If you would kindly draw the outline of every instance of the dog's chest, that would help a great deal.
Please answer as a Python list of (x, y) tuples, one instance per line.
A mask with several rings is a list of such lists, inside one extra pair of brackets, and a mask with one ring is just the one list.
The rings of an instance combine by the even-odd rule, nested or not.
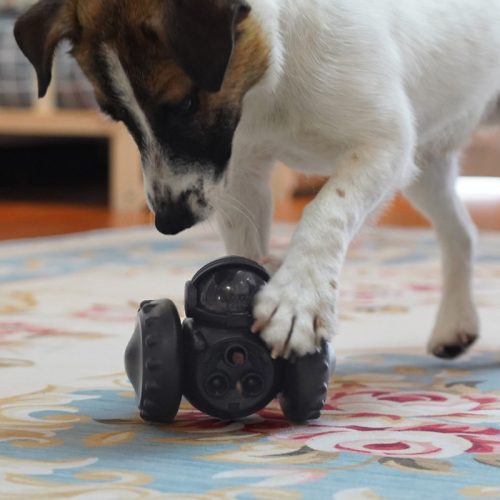
[(282, 161), (290, 167), (307, 173), (323, 175), (331, 175), (337, 159), (341, 153), (342, 149), (336, 142), (334, 136), (325, 134), (325, 131), (314, 125), (314, 121), (306, 117), (294, 116), (290, 118), (290, 114), (273, 113), (273, 115), (254, 115), (252, 120), (245, 120), (238, 134), (245, 142), (249, 141), (270, 152), (276, 160)]
[(285, 136), (274, 141), (272, 147), (276, 154), (277, 159), (283, 162), (293, 169), (308, 173), (322, 175), (331, 175), (338, 152), (331, 148), (330, 144), (327, 151), (325, 145), (320, 136), (316, 137), (306, 136)]

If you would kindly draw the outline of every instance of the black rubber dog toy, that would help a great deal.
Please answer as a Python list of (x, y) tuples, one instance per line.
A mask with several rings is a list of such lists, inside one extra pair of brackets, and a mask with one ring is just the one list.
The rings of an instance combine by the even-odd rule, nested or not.
[(237, 257), (227, 257), (213, 262), (204, 267), (185, 286), (185, 311), (187, 317), (182, 324), (174, 304), (168, 299), (142, 302), (139, 310), (136, 327), (125, 353), (125, 365), (128, 376), (135, 390), (141, 417), (150, 422), (172, 422), (178, 411), (183, 394), (195, 408), (224, 421), (243, 418), (263, 408), (278, 394), (284, 416), (294, 422), (302, 422), (319, 417), (327, 395), (329, 374), (333, 370), (334, 358), (326, 342), (319, 352), (289, 361), (272, 359), (268, 348), (260, 338), (250, 332), (254, 296), (269, 279), (267, 272), (253, 261)]

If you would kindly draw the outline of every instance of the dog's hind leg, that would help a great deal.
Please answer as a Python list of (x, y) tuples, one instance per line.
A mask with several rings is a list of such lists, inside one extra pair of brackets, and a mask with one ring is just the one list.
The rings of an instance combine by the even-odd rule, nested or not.
[(271, 157), (262, 152), (237, 148), (232, 158), (227, 183), (216, 198), (214, 204), (218, 226), (224, 240), (228, 254), (241, 256), (260, 261), (268, 255), (273, 204), (270, 183), (270, 176), (274, 162)]
[(430, 219), (436, 230), (441, 248), (443, 275), (443, 294), (433, 333), (428, 344), (429, 352), (440, 358), (454, 358), (465, 352), (477, 338), (479, 333), (479, 320), (472, 296), (472, 281), (475, 235), (475, 229), (466, 209), (455, 191), (455, 183), (458, 173), (458, 155), (454, 153), (445, 157), (428, 160), (422, 166), (421, 174), (405, 192), (414, 205)]

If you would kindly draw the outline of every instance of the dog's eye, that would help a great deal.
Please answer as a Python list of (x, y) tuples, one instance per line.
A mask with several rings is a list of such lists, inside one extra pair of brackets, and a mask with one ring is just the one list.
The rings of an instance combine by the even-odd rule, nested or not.
[(198, 94), (196, 92), (192, 92), (183, 99), (174, 105), (172, 109), (174, 112), (182, 115), (186, 115), (190, 114), (195, 113), (198, 108), (199, 104)]
[(181, 100), (174, 103), (168, 102), (162, 103), (156, 108), (155, 115), (157, 120), (162, 121), (169, 121), (171, 120), (183, 122), (195, 114), (199, 107), (199, 98), (197, 92), (192, 92)]

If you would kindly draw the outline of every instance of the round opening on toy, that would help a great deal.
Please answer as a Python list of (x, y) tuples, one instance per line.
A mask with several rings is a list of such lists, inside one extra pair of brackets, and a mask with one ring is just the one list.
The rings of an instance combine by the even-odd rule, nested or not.
[(243, 394), (246, 396), (255, 397), (259, 395), (262, 391), (264, 387), (264, 382), (263, 378), (259, 375), (255, 373), (246, 374), (241, 383), (242, 384)]
[(223, 315), (229, 315), (251, 313), (254, 297), (256, 293), (260, 290), (265, 283), (264, 279), (251, 271), (232, 268), (223, 268), (208, 275), (199, 285), (200, 294), (199, 297), (200, 305), (206, 310), (212, 313)]
[(230, 366), (237, 367), (242, 366), (246, 363), (248, 356), (246, 349), (239, 345), (235, 345), (230, 347), (226, 350), (225, 357), (226, 361)]
[(228, 378), (222, 373), (215, 373), (208, 378), (206, 385), (206, 389), (210, 396), (215, 397), (223, 397), (228, 391), (230, 386)]

